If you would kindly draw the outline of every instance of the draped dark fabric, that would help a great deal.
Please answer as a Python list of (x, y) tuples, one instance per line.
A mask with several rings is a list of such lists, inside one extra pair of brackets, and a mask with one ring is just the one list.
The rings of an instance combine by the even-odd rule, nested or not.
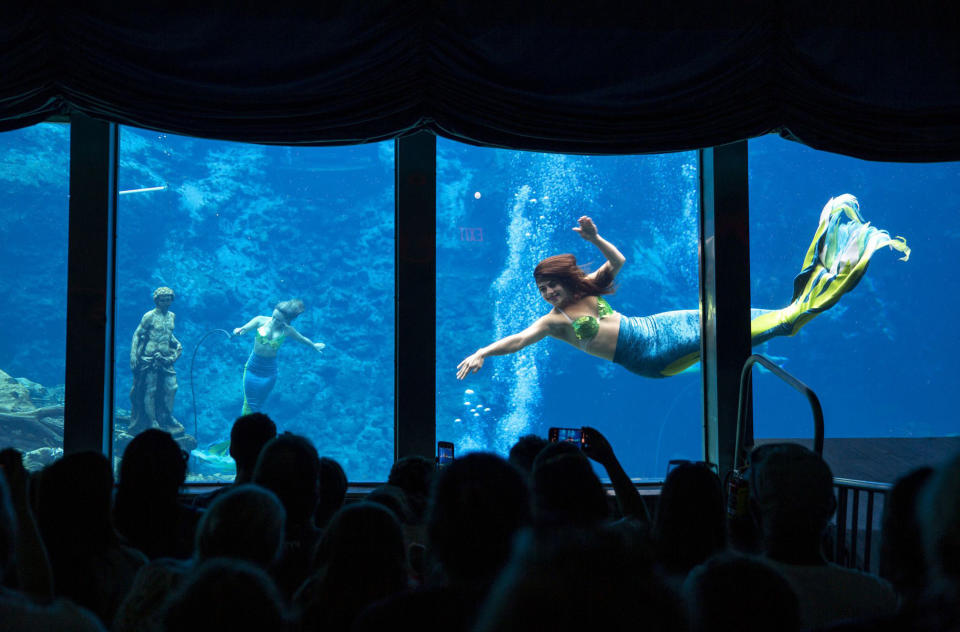
[(178, 134), (261, 143), (322, 145), (379, 141), (422, 129), (468, 143), (555, 152), (608, 154), (677, 151), (722, 144), (775, 131), (819, 149), (875, 160), (928, 161), (960, 160), (960, 23), (952, 2), (812, 2), (762, 0), (737, 2), (550, 2), (423, 0), (328, 0), (307, 8), (241, 8), (135, 9), (102, 5), (58, 10), (42, 3), (3, 9), (0, 24), (0, 131), (31, 125), (57, 114), (80, 112), (105, 120)]

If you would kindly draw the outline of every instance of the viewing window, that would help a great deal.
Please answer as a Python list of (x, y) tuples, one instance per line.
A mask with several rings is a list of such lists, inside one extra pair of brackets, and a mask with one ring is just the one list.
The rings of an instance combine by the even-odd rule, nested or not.
[[(960, 345), (951, 316), (956, 312), (956, 264), (960, 232), (956, 218), (960, 202), (960, 163), (917, 164), (875, 163), (818, 151), (771, 135), (749, 141), (752, 303), (756, 307), (780, 308), (790, 303), (794, 276), (798, 274), (827, 201), (847, 193), (856, 197), (863, 220), (893, 236), (903, 236), (912, 251), (907, 262), (897, 260), (904, 254), (886, 247), (876, 250), (860, 283), (793, 336), (773, 339), (758, 349), (815, 390), (823, 406), (826, 437), (924, 437), (956, 435), (953, 400), (955, 372), (952, 361), (960, 351)], [(756, 437), (812, 437), (812, 417), (804, 400), (793, 393), (788, 400), (774, 378), (758, 369), (754, 378), (755, 403), (754, 424)]]
[[(189, 138), (122, 127), (120, 141), (117, 266), (116, 402), (113, 455), (118, 459), (135, 433), (151, 425), (171, 430), (182, 447), (191, 452), (189, 481), (229, 481), (235, 474), (228, 443), (232, 424), (245, 408), (268, 413), (279, 429), (307, 436), (322, 454), (341, 462), (350, 481), (384, 480), (393, 461), (394, 276), (394, 155), (393, 142), (332, 148), (271, 147)], [(152, 311), (157, 288), (160, 297), (175, 293), (169, 311), (176, 313), (174, 336), (182, 344), (182, 354), (170, 365), (176, 346), (162, 329), (171, 323)], [(295, 298), (303, 302), (282, 304), (279, 319), (274, 307)], [(322, 352), (307, 342), (322, 343)]]
[(48, 123), (0, 134), (0, 179), (4, 192), (0, 200), (3, 221), (0, 225), (0, 269), (3, 273), (9, 330), (0, 340), (0, 447), (11, 446), (25, 453), (25, 467), (35, 471), (62, 455), (66, 327), (69, 161), (70, 125)]
[(624, 254), (627, 262), (616, 278), (616, 293), (606, 297), (614, 310), (628, 317), (698, 307), (698, 180), (696, 152), (620, 157), (574, 156), (478, 148), (439, 138), (437, 142), (437, 340), (436, 381), (437, 439), (454, 442), (457, 453), (489, 449), (505, 456), (518, 437), (530, 433), (546, 438), (549, 427), (595, 427), (608, 437), (627, 472), (636, 479), (664, 477), (669, 460), (702, 458), (702, 403), (699, 363), (674, 378), (656, 379), (638, 376), (609, 361), (580, 351), (577, 347), (549, 337), (514, 354), (487, 357), (480, 371), (457, 381), (457, 364), (481, 347), (526, 328), (553, 309), (542, 299), (532, 274), (537, 263), (552, 254), (571, 253), (590, 272), (605, 262), (602, 252), (572, 231), (581, 215), (591, 216), (602, 235)]

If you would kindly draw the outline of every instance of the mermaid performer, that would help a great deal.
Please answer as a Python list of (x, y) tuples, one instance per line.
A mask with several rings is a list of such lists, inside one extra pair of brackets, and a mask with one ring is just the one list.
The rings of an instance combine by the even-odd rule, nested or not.
[[(600, 250), (606, 260), (596, 271), (586, 275), (571, 254), (556, 255), (541, 261), (533, 272), (540, 295), (554, 308), (525, 329), (477, 350), (458, 365), (458, 380), (478, 371), (488, 356), (514, 353), (548, 336), (564, 341), (590, 354), (621, 365), (632, 372), (645, 377), (665, 377), (675, 375), (699, 361), (700, 345), (700, 310), (678, 310), (641, 317), (626, 317), (614, 311), (603, 296), (613, 293), (613, 281), (626, 259), (617, 248), (600, 236), (591, 218), (583, 215), (573, 230)], [(911, 251), (902, 237), (895, 238), (863, 221), (856, 197), (846, 194), (830, 200), (822, 210), (819, 225), (794, 283), (794, 295), (789, 305), (779, 310), (752, 309), (751, 332), (753, 346), (777, 336), (793, 336), (817, 314), (830, 308), (846, 293), (857, 285), (875, 251), (885, 245), (904, 254), (901, 260), (906, 261)]]
[(261, 410), (264, 403), (274, 386), (278, 377), (277, 356), (279, 349), (288, 337), (311, 347), (320, 353), (325, 348), (325, 344), (321, 342), (314, 343), (296, 330), (290, 323), (305, 310), (304, 305), (298, 298), (277, 303), (270, 317), (256, 316), (244, 325), (233, 330), (234, 336), (240, 336), (251, 330), (256, 331), (253, 349), (245, 365), (243, 379), (244, 399), (242, 413), (244, 415)]

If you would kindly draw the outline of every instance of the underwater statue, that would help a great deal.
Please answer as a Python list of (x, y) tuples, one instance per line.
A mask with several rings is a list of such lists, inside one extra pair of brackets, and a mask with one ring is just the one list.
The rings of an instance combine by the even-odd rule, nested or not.
[[(592, 219), (584, 215), (573, 230), (599, 250), (606, 260), (596, 271), (585, 275), (572, 254), (561, 254), (544, 259), (535, 268), (534, 277), (541, 296), (553, 309), (523, 330), (477, 350), (458, 365), (457, 378), (462, 379), (481, 368), (486, 357), (514, 353), (548, 336), (564, 341), (590, 354), (621, 365), (632, 372), (645, 377), (665, 377), (675, 375), (699, 361), (700, 345), (700, 310), (680, 310), (639, 317), (627, 317), (616, 312), (602, 296), (613, 293), (613, 282), (626, 260), (616, 247), (601, 237)], [(846, 194), (830, 200), (822, 211), (819, 224), (794, 285), (794, 295), (789, 305), (779, 310), (752, 309), (751, 330), (753, 346), (777, 336), (793, 336), (817, 314), (828, 309), (858, 284), (875, 250), (887, 246), (904, 254), (901, 260), (906, 261), (911, 253), (903, 238), (895, 238), (863, 221), (856, 197)]]
[(174, 335), (175, 314), (168, 310), (176, 295), (170, 287), (158, 287), (153, 294), (155, 308), (145, 313), (133, 335), (130, 356), (130, 364), (134, 379), (131, 391), (131, 422), (127, 433), (134, 435), (146, 429), (156, 427), (174, 434), (182, 433), (184, 428), (173, 416), (174, 400), (178, 386), (174, 364), (181, 355), (184, 348)]
[(290, 323), (304, 311), (304, 303), (299, 298), (276, 303), (271, 316), (256, 316), (244, 325), (233, 330), (234, 336), (240, 336), (251, 330), (256, 331), (253, 348), (244, 368), (243, 379), (244, 400), (241, 414), (245, 415), (255, 412), (261, 411), (264, 403), (277, 381), (278, 373), (277, 355), (280, 347), (288, 337), (300, 343), (312, 347), (320, 354), (326, 345), (321, 342), (314, 343), (296, 330)]

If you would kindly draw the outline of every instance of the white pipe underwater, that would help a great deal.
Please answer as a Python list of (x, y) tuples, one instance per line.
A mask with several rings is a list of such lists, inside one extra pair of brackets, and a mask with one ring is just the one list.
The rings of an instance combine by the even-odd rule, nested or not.
[(119, 191), (117, 195), (123, 195), (127, 194), (136, 193), (166, 190), (168, 185), (165, 184), (160, 186)]

